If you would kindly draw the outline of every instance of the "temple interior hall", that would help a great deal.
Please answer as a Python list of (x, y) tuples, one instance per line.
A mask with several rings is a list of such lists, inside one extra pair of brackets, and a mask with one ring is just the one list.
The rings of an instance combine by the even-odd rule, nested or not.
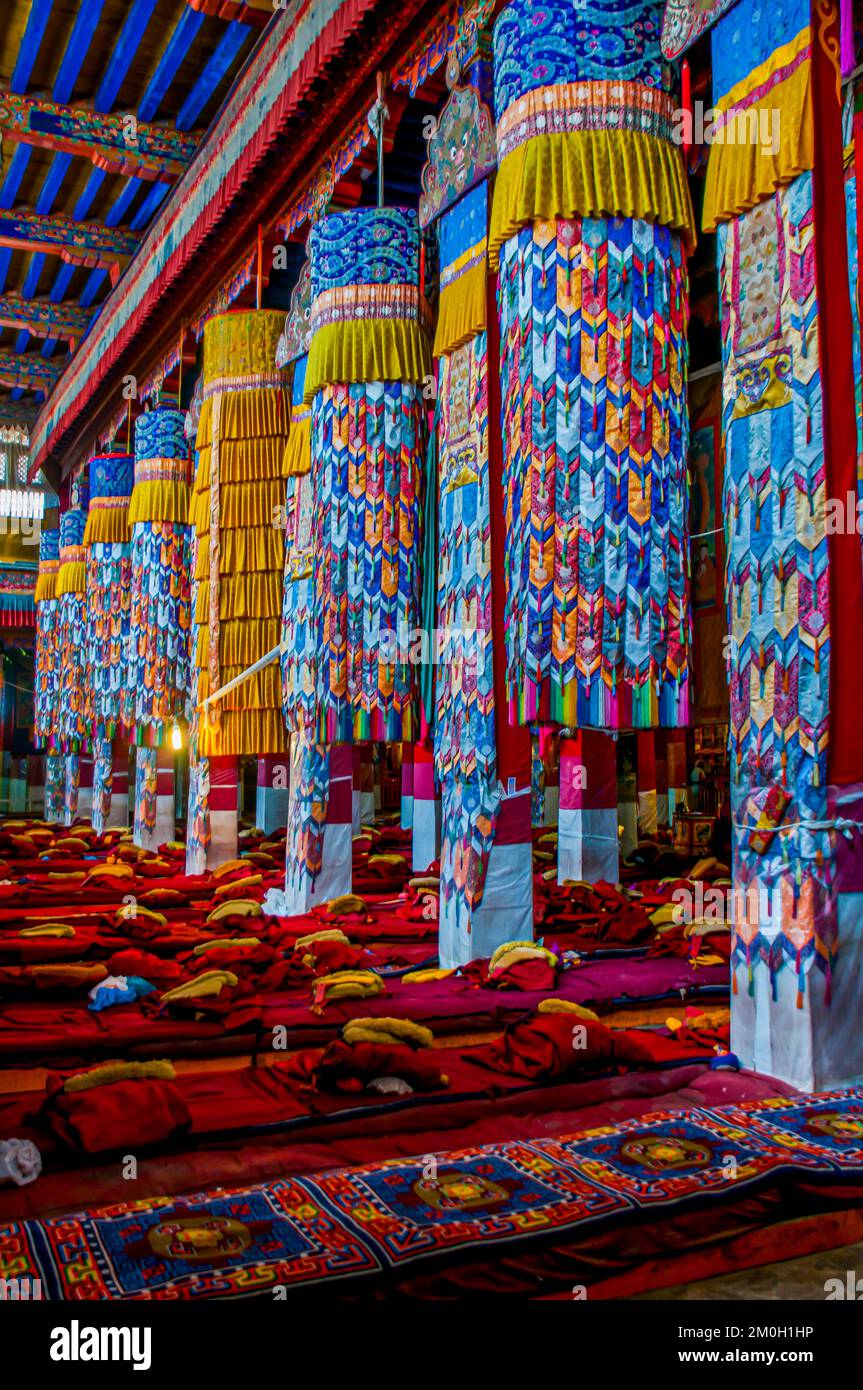
[(863, 358), (858, 263), (863, 237), (863, 2), (839, 0), (6, 0), (0, 47), (0, 1302), (122, 1303), (130, 1321), (158, 1302), (224, 1306), (284, 1298), (626, 1300), (634, 1320), (679, 1302), (679, 1325), (705, 1302), (834, 1302), (863, 1293), (863, 960)]

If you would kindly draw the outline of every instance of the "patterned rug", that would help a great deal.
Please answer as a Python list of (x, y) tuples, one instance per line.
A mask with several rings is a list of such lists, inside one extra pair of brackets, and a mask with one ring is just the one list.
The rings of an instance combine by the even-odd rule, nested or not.
[(766, 1186), (826, 1188), (841, 1182), (847, 1200), (848, 1183), (863, 1182), (863, 1087), (814, 1096), (781, 1098), (726, 1107), (647, 1115), (635, 1124), (610, 1126), (557, 1140), (504, 1143), (322, 1175), (175, 1198), (134, 1201), (82, 1214), (0, 1225), (0, 1277), (38, 1278), (48, 1299), (188, 1299), (251, 1295), (338, 1282), (344, 1292), (361, 1292), (374, 1283), (391, 1285), (422, 1272), (431, 1261), (443, 1262), (559, 1246), (638, 1219), (665, 1220), (696, 1204), (701, 1211)]

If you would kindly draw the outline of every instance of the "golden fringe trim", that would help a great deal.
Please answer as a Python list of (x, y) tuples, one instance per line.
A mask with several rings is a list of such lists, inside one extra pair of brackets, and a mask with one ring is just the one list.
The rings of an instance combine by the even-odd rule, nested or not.
[[(220, 441), (220, 455), (219, 476), (221, 485), (253, 482), (280, 477), (285, 446), (285, 440), (281, 434), (263, 439)], [(195, 490), (199, 492), (208, 489), (210, 485), (211, 448), (207, 446), (199, 455), (199, 462), (195, 480)]]
[[(291, 391), (287, 386), (279, 389), (267, 388), (223, 393), (221, 403), (220, 440), (253, 440), (281, 434), (286, 437), (289, 428), (291, 411)], [(210, 444), (213, 400), (209, 398), (203, 401), (195, 445), (198, 450)]]
[[(222, 577), (243, 573), (276, 571), (281, 575), (284, 564), (284, 535), (282, 530), (269, 526), (265, 528), (227, 531), (220, 536), (220, 570)], [(209, 580), (209, 555), (207, 546), (199, 546), (195, 566), (195, 580), (204, 581)]]
[(307, 417), (292, 424), (286, 447), (283, 454), (282, 473), (283, 478), (307, 475), (311, 469), (311, 419)]
[(34, 594), (34, 603), (54, 600), (57, 595), (57, 587), (58, 571), (38, 574)]
[(187, 482), (161, 480), (151, 480), (135, 484), (129, 508), (129, 521), (131, 525), (140, 522), (172, 522), (187, 525), (190, 505), (191, 489)]
[(223, 710), (217, 725), (202, 718), (199, 728), (198, 749), (199, 757), (256, 755), (285, 752), (288, 748), (288, 737), (281, 710), (248, 708), (240, 710)]
[(104, 508), (97, 507), (89, 511), (86, 522), (83, 543), (87, 546), (100, 543), (111, 544), (131, 543), (131, 532), (128, 502), (124, 501), (123, 506)]
[(545, 135), (525, 141), (502, 160), (495, 183), (489, 234), (489, 261), (493, 270), (498, 269), (500, 247), (523, 226), (535, 221), (558, 218), (623, 216), (654, 221), (678, 231), (691, 251), (697, 240), (691, 201), (680, 148), (659, 137), (628, 130), (595, 130)]
[(136, 1079), (151, 1079), (174, 1080), (176, 1075), (174, 1065), (168, 1060), (154, 1060), (137, 1062), (111, 1062), (67, 1078), (63, 1085), (64, 1092), (71, 1093), (79, 1092), (121, 1080)]
[[(278, 663), (274, 663), (249, 677), (240, 685), (223, 697), (219, 704), (223, 710), (265, 709), (279, 710), (282, 700), (281, 675)], [(209, 680), (207, 671), (200, 671), (196, 691), (196, 699), (199, 703), (209, 695)], [(245, 666), (224, 666), (220, 672), (220, 679), (223, 685), (241, 674)]]
[(86, 565), (84, 561), (64, 562), (57, 575), (56, 590), (56, 597), (61, 597), (65, 594), (84, 594), (86, 590)]
[[(277, 618), (281, 617), (283, 586), (281, 574), (275, 571), (224, 576), (219, 583), (219, 619), (262, 618)], [(207, 624), (209, 616), (209, 586), (203, 586), (198, 590), (195, 612), (195, 623)]]
[(326, 385), (372, 381), (398, 381), (420, 383), (431, 373), (431, 350), (428, 336), (416, 321), (401, 319), (370, 319), (328, 324), (319, 329), (312, 339), (304, 387), (304, 400), (310, 402), (317, 391)]
[[(220, 671), (222, 666), (239, 665), (240, 669), (244, 669), (268, 653), (279, 641), (280, 620), (275, 618), (228, 620), (220, 626), (219, 641)], [(208, 627), (199, 627), (196, 651), (196, 666), (200, 669), (207, 669), (210, 644)]]
[[(798, 58), (812, 43), (809, 25), (790, 42), (777, 49), (769, 59), (715, 104), (715, 110), (728, 115), (729, 128), (723, 128), (715, 118), (716, 129), (711, 146), (706, 179), (702, 223), (704, 231), (714, 231), (717, 225), (752, 208), (814, 165), (814, 121), (811, 88), (811, 58), (801, 59), (792, 74), (769, 88), (759, 100), (746, 103), (747, 96), (769, 81), (771, 76)], [(779, 149), (774, 153), (760, 139), (763, 113), (766, 130), (779, 132)], [(726, 139), (733, 130), (734, 144)], [(752, 141), (753, 129), (758, 138)]]
[[(219, 528), (222, 533), (233, 529), (284, 526), (284, 483), (280, 477), (259, 482), (243, 484), (222, 484), (220, 491)], [(209, 533), (209, 517), (210, 495), (208, 491), (201, 494), (193, 506), (196, 531), (199, 536)]]
[(452, 283), (441, 289), (437, 327), (432, 354), (438, 357), (469, 341), (487, 328), (487, 265), (485, 261), (472, 267)]

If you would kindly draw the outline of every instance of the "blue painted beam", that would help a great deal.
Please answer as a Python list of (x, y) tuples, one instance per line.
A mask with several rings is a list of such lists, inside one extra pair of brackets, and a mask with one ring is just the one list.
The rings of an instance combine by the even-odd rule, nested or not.
[(17, 94), (25, 94), (53, 6), (53, 0), (32, 0), (31, 8), (24, 33), (22, 37), (10, 83), (11, 91)]
[(227, 74), (250, 32), (250, 26), (232, 21), (228, 26), (217, 47), (209, 59), (177, 116), (176, 125), (179, 130), (189, 130), (193, 128), (198, 116)]
[(117, 99), (120, 89), (154, 11), (157, 0), (135, 0), (132, 4), (109, 61), (108, 66), (97, 91), (94, 102), (94, 109), (102, 114), (111, 111)]
[(71, 100), (80, 70), (99, 21), (105, 0), (81, 0), (81, 4), (63, 56), (53, 89), (53, 99), (67, 105)]
[(153, 121), (162, 102), (204, 20), (204, 14), (187, 7), (176, 26), (139, 105), (139, 119), (145, 122)]

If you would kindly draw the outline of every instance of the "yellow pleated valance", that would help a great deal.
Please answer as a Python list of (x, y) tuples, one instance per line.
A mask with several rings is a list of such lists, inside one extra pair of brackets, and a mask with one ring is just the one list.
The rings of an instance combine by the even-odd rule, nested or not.
[(416, 319), (384, 319), (352, 320), (330, 323), (317, 330), (311, 344), (305, 381), (305, 401), (309, 403), (320, 388), (331, 384), (395, 380), (418, 384), (431, 373), (431, 345), (427, 333)]
[(808, 25), (794, 39), (778, 48), (768, 59), (716, 103), (705, 190), (703, 225), (705, 231), (714, 231), (717, 225), (754, 207), (814, 164), (814, 130), (811, 85), (811, 31)]
[(630, 130), (598, 129), (538, 136), (518, 145), (501, 161), (494, 189), (489, 237), (489, 259), (493, 270), (498, 268), (500, 247), (522, 227), (536, 220), (549, 220), (558, 217), (632, 217), (660, 223), (678, 232), (691, 250), (696, 238), (693, 211), (680, 148), (662, 137)]

